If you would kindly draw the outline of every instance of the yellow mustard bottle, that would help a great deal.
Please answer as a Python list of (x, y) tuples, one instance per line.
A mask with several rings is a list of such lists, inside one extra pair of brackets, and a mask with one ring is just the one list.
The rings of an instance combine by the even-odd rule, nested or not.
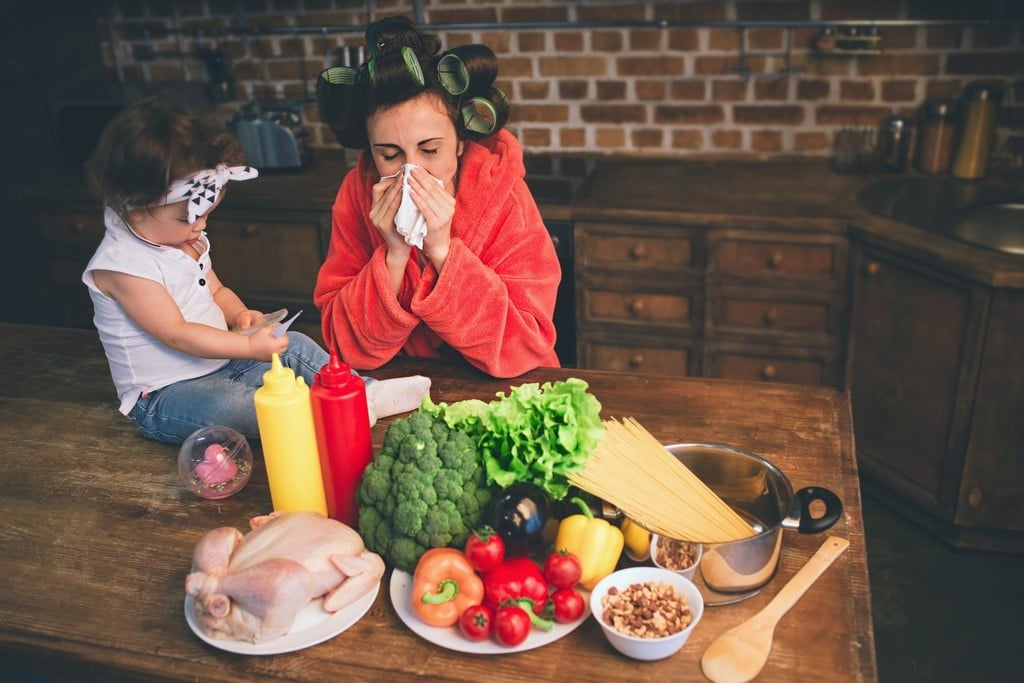
[(277, 353), (272, 356), (271, 368), (264, 374), (263, 385), (254, 394), (256, 416), (274, 512), (314, 511), (327, 516), (327, 506), (321, 471), (309, 388), (301, 376), (297, 377), (293, 370), (282, 365)]

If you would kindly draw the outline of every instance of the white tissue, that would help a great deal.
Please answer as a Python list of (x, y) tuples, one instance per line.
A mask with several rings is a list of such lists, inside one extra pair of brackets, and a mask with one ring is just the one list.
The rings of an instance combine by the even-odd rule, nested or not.
[[(402, 200), (395, 218), (396, 229), (404, 238), (407, 244), (422, 249), (423, 239), (426, 233), (426, 221), (418, 207), (414, 203), (410, 195), (409, 177), (416, 164), (404, 164), (401, 172), (402, 176)], [(444, 181), (430, 176), (442, 187)]]

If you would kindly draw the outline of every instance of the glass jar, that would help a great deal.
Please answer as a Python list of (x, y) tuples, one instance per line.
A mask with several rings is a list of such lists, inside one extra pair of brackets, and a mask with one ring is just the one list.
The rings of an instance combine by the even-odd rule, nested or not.
[(905, 169), (912, 131), (910, 120), (903, 116), (895, 115), (885, 118), (880, 127), (876, 150), (876, 157), (883, 170), (901, 172)]
[(1002, 97), (1002, 89), (996, 85), (976, 84), (966, 89), (964, 95), (964, 114), (961, 135), (952, 167), (952, 174), (959, 178), (969, 180), (983, 178), (987, 173), (995, 138), (995, 126), (999, 107)]
[(956, 110), (955, 101), (946, 99), (932, 99), (925, 102), (921, 108), (918, 141), (915, 158), (915, 166), (919, 172), (929, 174), (944, 174), (950, 170), (952, 159), (956, 126)]

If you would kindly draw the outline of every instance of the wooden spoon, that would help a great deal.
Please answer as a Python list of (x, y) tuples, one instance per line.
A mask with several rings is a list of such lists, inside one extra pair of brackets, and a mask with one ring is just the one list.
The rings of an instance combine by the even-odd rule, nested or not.
[(704, 674), (714, 683), (744, 683), (753, 679), (762, 669), (770, 653), (775, 627), (781, 618), (849, 545), (849, 540), (837, 537), (829, 537), (818, 550), (762, 610), (746, 621), (722, 634), (704, 652), (701, 663)]

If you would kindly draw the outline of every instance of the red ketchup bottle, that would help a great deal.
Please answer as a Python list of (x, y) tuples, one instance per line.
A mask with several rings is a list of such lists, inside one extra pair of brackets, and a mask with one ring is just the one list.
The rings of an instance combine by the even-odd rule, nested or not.
[(373, 458), (365, 381), (352, 373), (349, 365), (341, 361), (335, 351), (331, 349), (329, 361), (316, 374), (310, 391), (316, 435), (329, 517), (356, 528), (358, 521), (358, 508), (355, 495), (364, 471)]

